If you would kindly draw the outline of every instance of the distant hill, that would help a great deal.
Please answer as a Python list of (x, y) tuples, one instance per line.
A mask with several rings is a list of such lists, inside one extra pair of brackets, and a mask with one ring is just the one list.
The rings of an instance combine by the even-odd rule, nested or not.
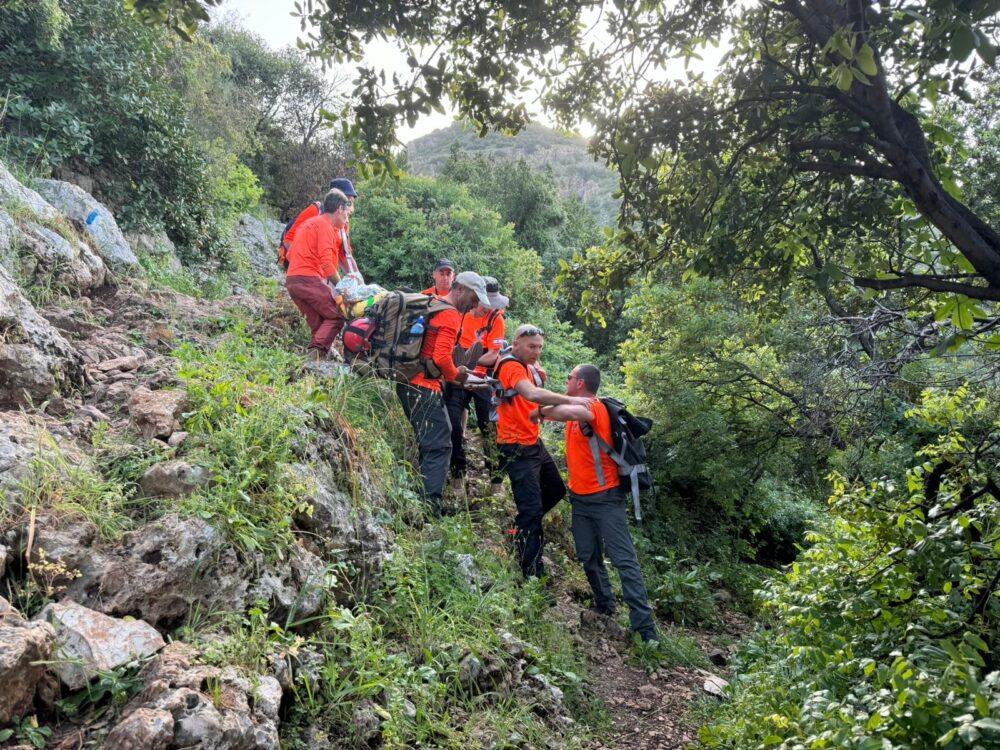
[(453, 143), (459, 143), (468, 154), (491, 154), (500, 159), (514, 160), (522, 158), (538, 168), (551, 167), (555, 181), (564, 197), (576, 195), (602, 225), (615, 224), (619, 201), (611, 197), (618, 187), (617, 176), (604, 165), (594, 161), (588, 152), (586, 139), (578, 136), (569, 136), (540, 125), (530, 125), (516, 137), (491, 133), (480, 139), (474, 129), (464, 129), (461, 124), (456, 123), (411, 141), (407, 147), (410, 173), (437, 176), (447, 159)]

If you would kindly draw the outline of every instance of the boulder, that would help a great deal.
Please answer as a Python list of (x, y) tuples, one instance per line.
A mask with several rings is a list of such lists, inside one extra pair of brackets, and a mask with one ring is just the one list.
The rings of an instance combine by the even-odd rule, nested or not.
[[(85, 547), (62, 551), (72, 560), (84, 558), (79, 579), (70, 582), (65, 591), (67, 597), (108, 615), (139, 617), (164, 632), (179, 627), (194, 612), (204, 613), (241, 611), (247, 603), (248, 576), (234, 549), (222, 533), (201, 518), (168, 517), (126, 533), (114, 547), (99, 553)], [(52, 533), (42, 533), (37, 540), (52, 560), (55, 554), (49, 548)]]
[(143, 475), (140, 480), (140, 486), (144, 495), (148, 497), (182, 497), (192, 494), (200, 488), (207, 485), (211, 479), (209, 470), (204, 467), (190, 464), (181, 460), (171, 460), (152, 465)]
[[(295, 519), (296, 526), (311, 533), (311, 541), (327, 559), (346, 558), (354, 564), (360, 575), (353, 588), (363, 592), (365, 588), (373, 586), (392, 548), (390, 532), (376, 520), (372, 513), (376, 507), (367, 499), (357, 502), (338, 487), (335, 474), (328, 461), (318, 458), (313, 466), (298, 463), (290, 468), (308, 489), (303, 498), (309, 509), (298, 514)], [(308, 437), (319, 436), (314, 431)]]
[(246, 248), (251, 267), (258, 274), (275, 278), (279, 280), (284, 280), (284, 272), (277, 262), (277, 250), (284, 224), (270, 219), (262, 220), (245, 213), (238, 219), (234, 228), (235, 239)]
[(124, 620), (113, 618), (65, 599), (62, 603), (47, 605), (34, 619), (50, 623), (55, 628), (57, 649), (53, 670), (70, 690), (77, 690), (83, 687), (101, 671), (113, 670), (135, 659), (150, 656), (164, 647), (165, 642), (155, 629), (141, 620)]
[(167, 750), (171, 745), (174, 738), (175, 724), (173, 716), (170, 712), (163, 709), (147, 708), (138, 708), (121, 721), (107, 736), (103, 744), (104, 750)]
[(31, 278), (33, 284), (53, 286), (75, 293), (83, 293), (103, 286), (107, 280), (107, 269), (101, 258), (84, 242), (70, 235), (70, 240), (50, 228), (31, 221), (21, 223), (19, 240), (20, 256), (18, 260), (24, 276)]
[(35, 185), (39, 193), (68, 218), (77, 223), (89, 237), (97, 252), (112, 269), (118, 273), (141, 274), (141, 269), (137, 258), (128, 244), (109, 210), (81, 188), (70, 183), (56, 180), (38, 180)]
[(55, 643), (55, 632), (47, 622), (27, 622), (8, 606), (8, 610), (0, 615), (0, 727), (9, 724), (13, 718), (31, 713), (37, 689), (45, 675), (46, 667), (43, 663), (51, 658)]
[(47, 201), (37, 192), (21, 183), (8, 171), (1, 161), (0, 164), (0, 205), (12, 210), (22, 207), (34, 215), (45, 220), (55, 220), (60, 216), (56, 208)]
[(301, 545), (297, 545), (291, 549), (287, 559), (269, 567), (263, 571), (251, 589), (252, 600), (263, 599), (269, 602), (273, 618), (282, 621), (309, 618), (319, 613), (326, 601), (330, 583), (327, 574), (327, 565), (322, 559)]
[[(164, 728), (153, 735), (161, 742), (166, 739), (166, 744), (151, 746), (165, 748), (200, 747), (213, 750), (279, 750), (278, 711), (283, 692), (274, 677), (257, 675), (252, 678), (233, 667), (219, 668), (198, 663), (198, 653), (184, 644), (175, 641), (139, 673), (145, 688), (124, 708), (120, 723), (109, 733), (104, 748), (132, 748), (140, 745), (126, 744), (131, 732), (147, 729), (155, 722)], [(168, 727), (172, 733), (166, 738)]]
[[(57, 423), (39, 416), (32, 416), (20, 411), (0, 411), (0, 496), (5, 497), (9, 508), (19, 503), (27, 487), (26, 483), (33, 475), (32, 461), (37, 456), (50, 455), (57, 451), (69, 466), (79, 466), (87, 460), (77, 443), (59, 430)], [(53, 459), (50, 464), (60, 468), (65, 462)]]
[(128, 402), (128, 410), (136, 428), (143, 437), (148, 439), (156, 437), (168, 438), (174, 432), (180, 429), (179, 419), (188, 403), (186, 392), (179, 390), (165, 390), (151, 391), (144, 387), (139, 387), (132, 394)]
[(11, 405), (20, 407), (43, 401), (64, 385), (80, 382), (82, 371), (79, 356), (62, 335), (47, 321), (39, 315), (4, 268), (0, 266), (0, 406)]
[(125, 238), (137, 256), (151, 258), (157, 267), (171, 273), (179, 273), (183, 272), (183, 266), (177, 256), (176, 247), (164, 231), (151, 234), (143, 233), (126, 233)]

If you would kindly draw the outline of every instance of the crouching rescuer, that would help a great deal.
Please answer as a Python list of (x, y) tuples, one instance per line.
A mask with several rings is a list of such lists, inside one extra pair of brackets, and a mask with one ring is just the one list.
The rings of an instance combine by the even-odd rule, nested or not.
[(542, 406), (534, 411), (531, 418), (536, 422), (548, 419), (566, 422), (566, 456), (572, 512), (572, 530), (578, 558), (582, 564), (593, 593), (594, 608), (599, 614), (612, 615), (617, 608), (604, 559), (605, 551), (619, 573), (624, 598), (629, 607), (631, 628), (645, 641), (659, 640), (636, 552), (628, 527), (625, 496), (620, 485), (618, 464), (599, 444), (613, 445), (611, 418), (608, 408), (597, 396), (601, 381), (600, 371), (594, 365), (583, 364), (575, 367), (567, 381), (567, 394), (585, 399), (585, 404)]

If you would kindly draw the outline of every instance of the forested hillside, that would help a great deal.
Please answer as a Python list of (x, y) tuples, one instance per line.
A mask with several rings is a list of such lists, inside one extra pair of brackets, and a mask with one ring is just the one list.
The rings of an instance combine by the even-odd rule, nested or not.
[(613, 197), (619, 188), (614, 173), (591, 155), (585, 138), (564, 133), (536, 124), (530, 125), (513, 137), (491, 132), (481, 137), (474, 128), (456, 123), (411, 141), (406, 146), (407, 167), (413, 174), (439, 176), (455, 148), (464, 154), (504, 162), (524, 161), (536, 170), (550, 170), (561, 197), (577, 197), (600, 225), (610, 225), (616, 222), (619, 202)]
[[(216, 0), (11, 0), (0, 11), (0, 746), (48, 748), (489, 748), (987, 750), (1000, 747), (1000, 310), (998, 3), (706, 3), (364, 4), (303, 3), (304, 43), (277, 51), (235, 23), (210, 21)], [(644, 438), (652, 486), (640, 493), (644, 522), (629, 524), (658, 634), (643, 641), (624, 610), (603, 610), (577, 558), (574, 508), (562, 501), (544, 519), (546, 577), (523, 577), (518, 564), (512, 486), (492, 487), (474, 414), (469, 416), (470, 475), (449, 484), (440, 518), (422, 496), (420, 446), (393, 383), (317, 350), (276, 258), (283, 223), (326, 193), (331, 178), (350, 178), (358, 193), (348, 212), (353, 255), (366, 281), (402, 291), (426, 288), (439, 258), (496, 280), (509, 301), (505, 337), (525, 322), (542, 341), (546, 387), (563, 394), (586, 362), (602, 370), (601, 390), (653, 422)], [(419, 140), (401, 157), (395, 129), (446, 104), (472, 122)], [(589, 146), (541, 128), (477, 140), (477, 129), (516, 130), (527, 123), (526, 91), (557, 123), (594, 129)], [(395, 42), (413, 77), (380, 77), (359, 39)], [(672, 75), (709, 38), (730, 48), (713, 78)], [(565, 475), (567, 428), (537, 412), (542, 437)], [(350, 81), (330, 82), (320, 60), (359, 65)], [(595, 23), (614, 43), (594, 44)]]

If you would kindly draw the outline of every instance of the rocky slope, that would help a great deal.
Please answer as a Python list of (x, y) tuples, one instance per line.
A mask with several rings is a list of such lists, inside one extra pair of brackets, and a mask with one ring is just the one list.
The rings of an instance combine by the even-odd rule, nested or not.
[[(439, 529), (425, 529), (401, 459), (387, 442), (389, 393), (339, 373), (323, 383), (302, 372), (290, 347), (298, 320), (286, 301), (241, 289), (220, 300), (199, 299), (151, 284), (143, 268), (181, 272), (166, 237), (123, 235), (109, 212), (76, 186), (53, 181), (24, 185), (0, 165), (0, 740), (52, 747), (270, 749), (280, 747), (408, 746), (426, 731), (478, 737), (473, 746), (518, 745), (576, 745), (574, 726), (546, 650), (505, 629), (527, 621), (501, 567), (482, 574), (475, 541), (455, 532), (444, 555)], [(272, 274), (270, 255), (280, 227), (246, 216), (236, 230), (252, 269)], [(560, 638), (555, 626), (529, 617), (534, 633)], [(418, 529), (402, 547), (397, 534), (410, 527)], [(420, 597), (410, 576), (423, 569)], [(496, 716), (511, 725), (498, 733)]]

